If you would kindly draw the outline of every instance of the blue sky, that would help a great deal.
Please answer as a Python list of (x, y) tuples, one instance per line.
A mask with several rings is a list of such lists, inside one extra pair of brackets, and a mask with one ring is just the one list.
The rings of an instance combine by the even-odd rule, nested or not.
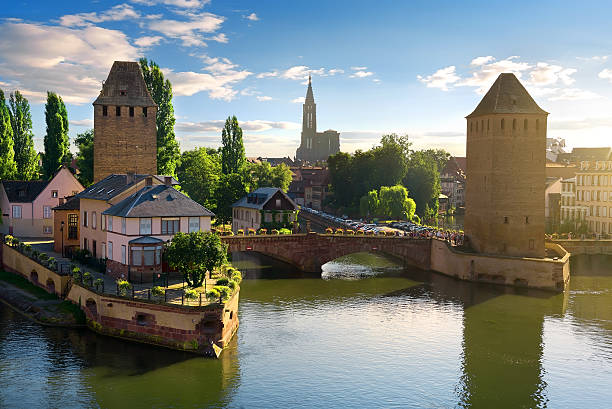
[(7, 93), (19, 88), (32, 102), (36, 147), (41, 150), (44, 131), (44, 98), (48, 89), (58, 92), (68, 105), (71, 136), (92, 127), (92, 104), (114, 60), (135, 60), (143, 55), (157, 62), (173, 84), (177, 134), (183, 150), (199, 146), (219, 146), (222, 120), (235, 113), (243, 126), (247, 156), (294, 156), (299, 141), (302, 102), (307, 74), (312, 74), (319, 130), (336, 129), (341, 133), (341, 149), (348, 152), (373, 146), (384, 132), (408, 133), (416, 148), (442, 147), (459, 156), (465, 153), (465, 115), (469, 114), (500, 72), (515, 72), (541, 107), (549, 112), (549, 136), (566, 138), (568, 146), (612, 146), (612, 13), (610, 2), (519, 1), (509, 2), (485, 1), (324, 1), (141, 0), (105, 1), (91, 2), (11, 1), (0, 10), (0, 87)]

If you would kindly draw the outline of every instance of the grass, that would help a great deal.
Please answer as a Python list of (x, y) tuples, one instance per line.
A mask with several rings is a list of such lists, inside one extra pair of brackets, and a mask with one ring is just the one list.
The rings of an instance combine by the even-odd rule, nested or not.
[(15, 274), (0, 270), (0, 280), (26, 291), (34, 296), (39, 299), (46, 300), (50, 300), (59, 299), (56, 295), (48, 293), (43, 289), (34, 285), (29, 281), (23, 277)]
[(63, 312), (68, 313), (73, 315), (75, 319), (77, 324), (85, 324), (86, 320), (85, 313), (76, 305), (69, 301), (62, 301), (58, 306), (59, 310)]

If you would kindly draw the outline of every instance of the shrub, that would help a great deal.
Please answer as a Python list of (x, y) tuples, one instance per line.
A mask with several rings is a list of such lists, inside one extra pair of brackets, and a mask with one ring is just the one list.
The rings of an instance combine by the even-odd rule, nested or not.
[(328, 234), (333, 234), (333, 229), (331, 227), (327, 227), (329, 228), (326, 228), (325, 232)]
[(83, 284), (84, 284), (88, 286), (92, 286), (93, 280), (91, 273), (87, 272), (86, 271), (83, 275), (82, 280), (83, 278)]
[(279, 234), (288, 235), (292, 234), (291, 230), (287, 228), (282, 228), (279, 230)]
[(14, 237), (11, 235), (6, 235), (4, 238), (5, 243), (8, 245), (12, 245)]
[(236, 270), (234, 270), (231, 275), (231, 280), (237, 283), (239, 285), (242, 280), (242, 275), (240, 271)]
[(49, 256), (45, 253), (40, 253), (38, 258), (39, 258), (40, 261), (43, 262), (47, 261), (49, 258)]
[(122, 296), (126, 296), (128, 291), (132, 288), (132, 286), (128, 281), (121, 279), (117, 279), (116, 283), (118, 287), (119, 294)]
[(227, 286), (232, 290), (234, 290), (237, 286), (237, 285), (236, 281), (232, 280), (231, 280), (227, 282)]
[(25, 253), (30, 254), (32, 252), (32, 248), (30, 244), (25, 244), (24, 247), (24, 252), (27, 252)]
[(212, 289), (206, 293), (206, 298), (211, 301), (216, 301), (220, 299), (220, 295), (219, 291), (214, 288)]
[(48, 266), (51, 270), (55, 270), (57, 267), (57, 262), (55, 258), (54, 257), (50, 257), (48, 260)]
[(237, 231), (237, 235), (244, 235), (244, 230), (240, 229)]
[(229, 279), (227, 278), (221, 278), (216, 281), (216, 285), (225, 286), (227, 286)]
[(31, 254), (32, 258), (37, 259), (38, 259), (40, 252), (38, 250), (34, 249), (33, 249)]
[(261, 235), (266, 235), (267, 233), (267, 229), (263, 228), (261, 228), (258, 230), (258, 234)]
[(94, 280), (93, 284), (97, 291), (100, 291), (102, 287), (103, 289), (104, 280), (101, 278), (97, 278), (99, 279)]
[(19, 246), (20, 242), (20, 240), (18, 238), (14, 237), (13, 236), (11, 242), (13, 247)]
[(247, 235), (255, 235), (256, 233), (255, 229), (251, 228), (250, 227), (247, 231)]
[(162, 297), (165, 295), (166, 291), (164, 287), (158, 286), (153, 286), (151, 289), (151, 294), (154, 296), (158, 297)]
[(199, 295), (199, 294), (195, 289), (189, 288), (185, 288), (184, 291), (184, 295), (186, 299), (197, 299)]
[(226, 286), (216, 286), (212, 288), (215, 289), (218, 291), (218, 292), (220, 296), (220, 299), (227, 300), (231, 294), (232, 292), (230, 288)]

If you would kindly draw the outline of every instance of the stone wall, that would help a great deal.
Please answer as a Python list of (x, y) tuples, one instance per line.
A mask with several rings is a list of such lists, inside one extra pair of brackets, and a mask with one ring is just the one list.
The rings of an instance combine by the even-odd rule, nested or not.
[(573, 255), (589, 254), (597, 254), (612, 255), (612, 240), (554, 240), (554, 242), (565, 249)]

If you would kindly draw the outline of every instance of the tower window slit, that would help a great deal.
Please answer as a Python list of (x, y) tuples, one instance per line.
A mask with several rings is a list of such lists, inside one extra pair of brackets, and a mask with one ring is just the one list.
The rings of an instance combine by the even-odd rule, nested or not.
[(122, 107), (118, 106), (116, 108), (116, 116), (121, 116), (121, 108)]
[(102, 108), (102, 112), (103, 116), (108, 116), (108, 108), (105, 104)]
[(130, 117), (134, 117), (134, 107), (129, 107), (129, 115)]

